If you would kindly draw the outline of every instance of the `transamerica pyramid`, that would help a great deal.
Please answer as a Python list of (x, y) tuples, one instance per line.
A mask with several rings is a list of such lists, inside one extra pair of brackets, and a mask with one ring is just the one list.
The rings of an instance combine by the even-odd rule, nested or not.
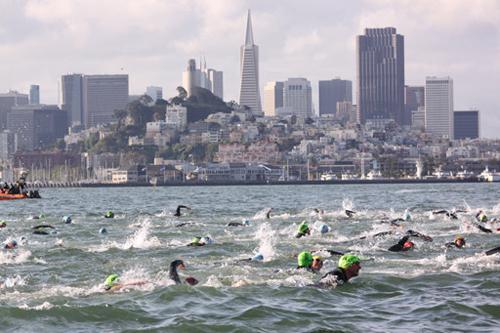
[(258, 46), (254, 44), (252, 27), (250, 9), (248, 13), (245, 41), (244, 45), (241, 46), (240, 51), (240, 73), (241, 77), (240, 92), (240, 105), (249, 107), (254, 115), (261, 115), (262, 113), (259, 85), (259, 61)]

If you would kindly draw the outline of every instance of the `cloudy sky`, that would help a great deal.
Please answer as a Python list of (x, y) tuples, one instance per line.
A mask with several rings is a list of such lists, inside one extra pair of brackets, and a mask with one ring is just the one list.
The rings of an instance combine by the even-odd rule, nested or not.
[[(181, 84), (181, 74), (189, 58), (205, 56), (208, 66), (224, 71), (225, 100), (238, 100), (239, 70), (239, 47), (243, 42), (247, 8), (251, 8), (255, 42), (260, 48), (260, 70), (261, 90), (267, 81), (283, 80), (289, 77), (305, 77), (311, 80), (315, 93), (318, 80), (339, 77), (355, 81), (355, 36), (363, 33), (364, 28), (393, 26), (405, 37), (406, 85), (423, 85), (427, 76), (450, 76), (454, 79), (455, 109), (479, 108), (481, 112), (481, 134), (485, 137), (500, 138), (500, 0), (353, 0), (349, 1), (305, 0), (0, 0), (0, 93), (12, 89), (27, 93), (30, 84), (41, 84), (41, 103), (58, 103), (58, 80), (62, 74), (73, 72), (91, 74), (129, 73), (131, 94), (143, 93), (148, 85), (161, 85), (167, 98), (176, 95), (175, 88)], [(317, 92), (313, 103), (317, 107)]]

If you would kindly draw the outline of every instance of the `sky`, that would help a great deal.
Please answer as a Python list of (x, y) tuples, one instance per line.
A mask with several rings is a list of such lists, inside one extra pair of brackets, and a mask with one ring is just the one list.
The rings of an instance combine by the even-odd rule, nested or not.
[(318, 109), (317, 90), (318, 81), (339, 77), (353, 81), (355, 87), (355, 40), (366, 28), (393, 27), (405, 37), (405, 80), (407, 85), (425, 85), (425, 76), (450, 76), (454, 81), (454, 110), (480, 109), (481, 137), (500, 139), (500, 0), (357, 0), (343, 1), (321, 0), (32, 0), (0, 0), (0, 92), (11, 90), (27, 93), (31, 84), (40, 84), (41, 103), (54, 104), (59, 102), (59, 82), (61, 75), (69, 73), (100, 74), (129, 74), (130, 94), (142, 94), (149, 85), (162, 86), (165, 98), (176, 95), (175, 88), (182, 84), (182, 74), (189, 58), (205, 57), (208, 67), (224, 71), (224, 100), (239, 100), (239, 50), (244, 41), (247, 9), (251, 9), (255, 44), (259, 45), (261, 94), (266, 81), (285, 80), (290, 77), (305, 77), (312, 82), (314, 107)]

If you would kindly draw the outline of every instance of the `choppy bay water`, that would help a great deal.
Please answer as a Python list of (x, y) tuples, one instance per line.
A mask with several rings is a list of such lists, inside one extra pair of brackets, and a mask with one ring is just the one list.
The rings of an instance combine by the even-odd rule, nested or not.
[[(0, 230), (0, 240), (26, 238), (15, 251), (0, 250), (0, 332), (134, 332), (270, 332), (279, 331), (302, 332), (335, 331), (356, 332), (442, 332), (446, 331), (495, 332), (500, 331), (500, 255), (486, 256), (481, 252), (500, 245), (500, 234), (484, 234), (470, 224), (476, 211), (482, 208), (490, 217), (500, 217), (499, 184), (423, 184), (419, 185), (372, 185), (260, 186), (145, 188), (45, 189), (41, 191), (43, 200), (0, 201), (0, 218), (9, 225)], [(294, 270), (299, 251), (316, 249), (350, 250), (364, 257), (360, 276), (338, 289), (317, 289), (306, 286), (317, 281), (320, 275)], [(432, 236), (435, 240), (429, 244), (416, 238), (416, 250), (408, 253), (392, 253), (385, 250), (399, 239), (401, 235), (359, 239), (392, 228), (381, 219), (401, 217), (405, 209), (410, 209), (413, 219), (404, 226)], [(187, 267), (180, 276), (194, 276), (201, 282), (196, 287), (172, 285), (168, 277), (168, 264), (175, 259), (183, 259)], [(122, 281), (147, 280), (147, 284), (114, 293), (103, 292), (103, 280), (111, 273), (120, 274)], [(301, 220), (327, 224), (332, 230), (324, 236), (317, 232), (306, 238), (293, 238)], [(431, 216), (431, 210), (469, 207), (472, 211), (452, 221), (443, 216)], [(40, 223), (49, 223), (57, 227), (57, 235), (32, 235), (30, 227)], [(192, 237), (210, 235), (216, 243), (203, 247), (185, 247)], [(443, 244), (452, 240), (459, 233), (468, 241), (466, 249), (444, 249)], [(185, 216), (176, 219), (171, 215), (179, 203), (194, 208)], [(322, 273), (335, 268), (338, 257), (321, 252), (326, 259)], [(239, 259), (251, 257), (257, 251), (265, 255), (264, 262), (235, 262)], [(250, 219), (250, 227), (226, 227), (227, 222), (239, 222)], [(355, 218), (349, 219), (342, 213), (346, 207), (359, 211)], [(109, 209), (116, 213), (115, 219), (103, 219), (102, 214)], [(65, 224), (61, 221), (63, 215), (72, 215), (73, 224)], [(264, 209), (273, 207), (272, 219), (265, 219)], [(31, 220), (29, 216), (45, 214), (42, 220)], [(324, 215), (314, 213), (313, 208), (324, 209)], [(189, 224), (179, 229), (174, 226), (182, 221)], [(108, 235), (98, 233), (101, 227), (107, 227)]]

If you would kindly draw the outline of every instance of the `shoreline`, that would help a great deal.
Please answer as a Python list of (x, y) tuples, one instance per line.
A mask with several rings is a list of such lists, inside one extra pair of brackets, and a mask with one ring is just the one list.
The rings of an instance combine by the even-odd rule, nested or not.
[(166, 187), (199, 186), (255, 186), (270, 185), (274, 186), (293, 185), (358, 185), (381, 184), (432, 184), (465, 183), (492, 183), (476, 179), (389, 179), (367, 180), (355, 179), (357, 180), (336, 180), (322, 181), (318, 180), (312, 181), (268, 181), (270, 182), (262, 181), (245, 182), (239, 181), (223, 181), (201, 182), (169, 182), (158, 184), (152, 184), (144, 182), (138, 183), (64, 183), (42, 184), (37, 184), (37, 187), (30, 183), (27, 187), (31, 188), (76, 187), (88, 188), (103, 187)]

